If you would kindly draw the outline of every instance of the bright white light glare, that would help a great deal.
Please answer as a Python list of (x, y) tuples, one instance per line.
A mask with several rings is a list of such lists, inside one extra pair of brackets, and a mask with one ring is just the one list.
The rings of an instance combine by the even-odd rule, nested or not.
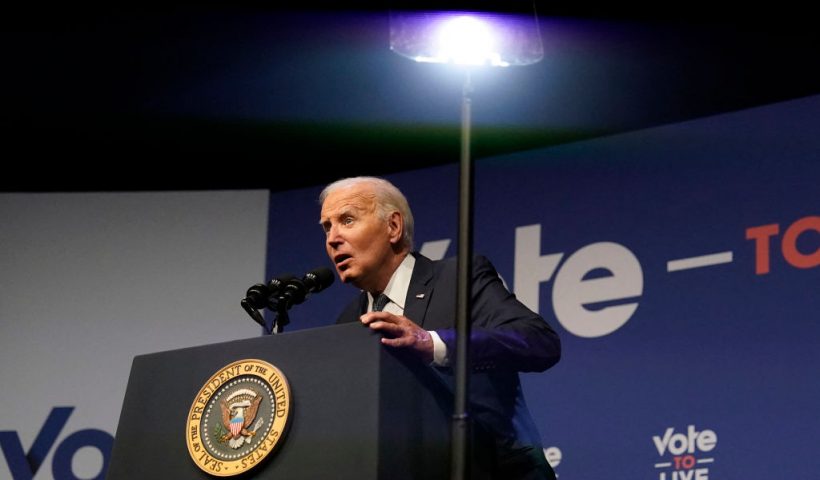
[(534, 15), (507, 15), (476, 12), (392, 12), (390, 22), (391, 48), (394, 52), (419, 62), (446, 63), (473, 66), (498, 66), (527, 65), (540, 61), (544, 55), (537, 20)]
[(506, 66), (495, 48), (495, 44), (493, 34), (489, 25), (472, 16), (459, 16), (446, 21), (440, 26), (438, 34), (438, 57), (444, 62), (452, 62), (459, 65), (485, 65)]

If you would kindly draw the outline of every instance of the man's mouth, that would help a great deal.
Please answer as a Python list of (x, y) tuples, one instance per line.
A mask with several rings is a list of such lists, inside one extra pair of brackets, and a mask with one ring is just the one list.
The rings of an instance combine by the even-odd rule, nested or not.
[(340, 254), (334, 257), (334, 262), (338, 270), (344, 270), (347, 266), (345, 263), (348, 259), (353, 258), (349, 255), (345, 254)]

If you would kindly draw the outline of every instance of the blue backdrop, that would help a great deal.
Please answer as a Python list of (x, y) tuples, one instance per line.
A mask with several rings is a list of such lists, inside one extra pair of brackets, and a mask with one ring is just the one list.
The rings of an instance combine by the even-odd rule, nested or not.
[[(820, 96), (694, 121), (476, 162), (475, 251), (490, 256), (509, 287), (526, 303), (540, 312), (562, 337), (564, 352), (561, 363), (545, 373), (523, 375), (528, 402), (538, 424), (550, 459), (561, 479), (653, 479), (666, 480), (815, 478), (820, 466), (815, 444), (820, 435), (820, 367), (820, 105)], [(325, 255), (317, 199), (321, 187), (271, 194), (267, 277), (287, 272), (301, 274), (318, 266), (332, 266)], [(457, 170), (456, 165), (408, 172), (387, 177), (406, 193), (417, 219), (416, 247), (432, 255), (455, 255)], [(338, 283), (291, 310), (291, 330), (331, 324), (356, 290)]]

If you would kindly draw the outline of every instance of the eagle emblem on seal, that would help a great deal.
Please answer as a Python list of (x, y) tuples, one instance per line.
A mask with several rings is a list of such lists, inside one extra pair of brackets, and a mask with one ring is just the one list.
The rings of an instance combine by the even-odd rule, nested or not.
[(251, 438), (256, 435), (256, 431), (264, 421), (260, 418), (256, 425), (251, 427), (256, 419), (258, 409), (263, 397), (252, 389), (241, 388), (220, 401), (222, 416), (222, 425), (227, 433), (218, 438), (221, 444), (227, 442), (233, 449), (238, 449), (246, 442), (250, 443)]

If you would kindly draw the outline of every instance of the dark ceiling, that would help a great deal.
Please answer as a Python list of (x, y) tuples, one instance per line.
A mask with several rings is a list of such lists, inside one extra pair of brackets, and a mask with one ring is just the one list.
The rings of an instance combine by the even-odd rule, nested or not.
[[(383, 174), (459, 161), (460, 104), (463, 73), (443, 66), (416, 64), (389, 51), (389, 5), (343, 1), (345, 9), (314, 3), (299, 9), (266, 6), (257, 2), (169, 3), (160, 9), (121, 4), (114, 8), (39, 5), (9, 9), (2, 20), (2, 137), (6, 170), (0, 182), (3, 191), (90, 191), (264, 188), (278, 190), (314, 185), (352, 174)], [(614, 2), (605, 5), (580, 4), (552, 6), (537, 2), (545, 55), (538, 65), (473, 73), (473, 153), (478, 158), (659, 125), (816, 94), (820, 85), (817, 57), (820, 37), (808, 11), (787, 8), (718, 12), (706, 6), (683, 4), (623, 9)]]

